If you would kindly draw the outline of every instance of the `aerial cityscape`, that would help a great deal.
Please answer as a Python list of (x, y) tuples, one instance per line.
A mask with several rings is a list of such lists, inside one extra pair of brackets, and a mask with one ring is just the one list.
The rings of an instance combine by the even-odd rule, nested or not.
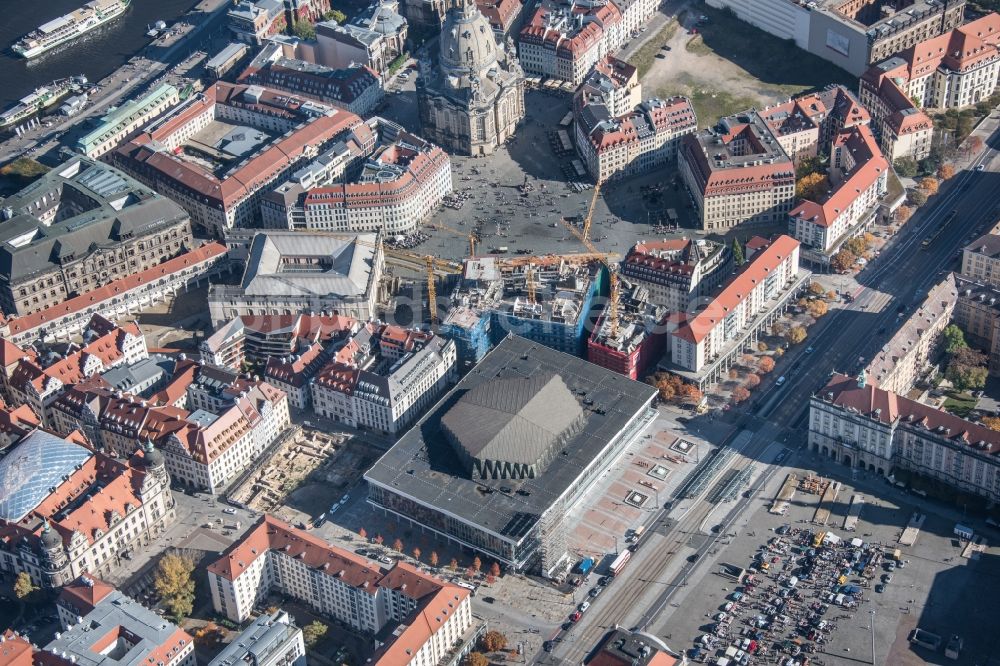
[(1000, 0), (51, 0), (42, 4), (0, 0), (0, 502), (0, 666), (689, 666), (908, 666), (922, 664), (1000, 665), (1000, 636), (990, 629), (1000, 588)]

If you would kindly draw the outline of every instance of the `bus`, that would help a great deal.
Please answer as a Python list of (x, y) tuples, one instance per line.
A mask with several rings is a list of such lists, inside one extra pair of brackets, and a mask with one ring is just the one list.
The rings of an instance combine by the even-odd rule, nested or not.
[(622, 571), (629, 561), (632, 553), (627, 549), (620, 552), (610, 566), (610, 571), (612, 576), (617, 576)]
[(475, 597), (478, 589), (478, 585), (474, 585), (463, 581), (456, 581), (455, 585), (466, 589), (470, 591), (470, 596)]

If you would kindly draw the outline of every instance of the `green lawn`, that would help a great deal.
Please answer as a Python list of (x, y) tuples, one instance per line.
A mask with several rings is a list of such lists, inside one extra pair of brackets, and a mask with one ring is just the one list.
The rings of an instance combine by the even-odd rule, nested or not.
[(949, 396), (943, 404), (943, 408), (947, 411), (962, 418), (966, 418), (977, 403), (977, 399), (970, 395), (965, 393), (959, 393), (949, 393)]
[(660, 52), (661, 47), (667, 43), (673, 36), (676, 32), (678, 25), (676, 19), (672, 19), (653, 37), (648, 41), (629, 58), (629, 62), (637, 68), (637, 72), (640, 79), (648, 72), (655, 60), (656, 54)]

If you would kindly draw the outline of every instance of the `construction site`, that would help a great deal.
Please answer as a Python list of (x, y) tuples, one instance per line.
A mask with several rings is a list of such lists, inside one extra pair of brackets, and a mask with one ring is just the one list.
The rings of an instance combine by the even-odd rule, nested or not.
[(298, 430), (293, 436), (286, 439), (268, 459), (261, 461), (254, 472), (229, 494), (230, 500), (257, 512), (281, 515), (280, 508), (294, 491), (300, 487), (307, 479), (320, 477), (329, 482), (331, 495), (341, 488), (353, 484), (356, 478), (349, 478), (351, 470), (356, 470), (357, 466), (346, 460), (344, 452), (347, 436), (342, 434), (328, 434), (312, 430)]

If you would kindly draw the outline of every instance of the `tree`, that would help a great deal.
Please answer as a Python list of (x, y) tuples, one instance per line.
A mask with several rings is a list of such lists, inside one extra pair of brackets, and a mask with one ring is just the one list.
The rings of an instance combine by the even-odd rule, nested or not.
[(329, 626), (321, 621), (314, 620), (303, 628), (303, 639), (306, 648), (313, 649), (325, 636), (329, 630)]
[(734, 380), (739, 378), (739, 373), (737, 369), (735, 368), (731, 368), (728, 373), (729, 378)]
[(845, 242), (844, 247), (853, 254), (857, 256), (863, 256), (868, 248), (868, 244), (863, 237), (858, 236), (851, 238)]
[(367, 532), (364, 527), (361, 527), (358, 531), (360, 538), (365, 539), (367, 538)]
[(758, 364), (758, 369), (761, 373), (766, 374), (774, 371), (775, 363), (774, 359), (768, 356), (766, 356), (761, 358)]
[(809, 290), (812, 294), (817, 295), (822, 295), (826, 292), (826, 288), (822, 285), (816, 282), (810, 284)]
[(797, 181), (796, 186), (796, 194), (799, 198), (812, 200), (820, 198), (827, 191), (827, 180), (824, 174), (818, 172), (814, 172), (804, 176)]
[(738, 386), (732, 390), (731, 397), (733, 404), (738, 404), (746, 400), (750, 397), (750, 392), (745, 388), (741, 386)]
[(927, 201), (927, 195), (922, 190), (918, 189), (913, 189), (909, 191), (908, 198), (911, 203), (917, 206), (923, 206)]
[(894, 168), (899, 176), (908, 177), (913, 177), (917, 175), (918, 167), (916, 160), (910, 157), (902, 157), (894, 160)]
[(734, 265), (741, 266), (745, 263), (745, 256), (743, 248), (738, 238), (734, 237), (732, 245), (732, 252)]
[(791, 344), (798, 344), (805, 340), (807, 336), (807, 333), (804, 327), (800, 326), (795, 326), (790, 329), (786, 339)]
[(817, 318), (824, 316), (828, 311), (828, 306), (826, 302), (822, 300), (813, 300), (807, 306), (807, 310), (812, 317)]
[(937, 176), (942, 182), (951, 178), (955, 175), (955, 168), (950, 164), (945, 163), (940, 166), (937, 171)]
[(508, 643), (506, 636), (498, 631), (492, 630), (485, 633), (480, 642), (480, 646), (487, 652), (496, 652), (504, 649)]
[(0, 169), (0, 175), (10, 178), (15, 178), (21, 181), (25, 184), (38, 178), (48, 172), (50, 169), (34, 159), (23, 157), (15, 160)]
[(837, 300), (838, 297), (836, 292), (837, 291), (831, 290), (826, 293), (825, 297), (826, 297), (828, 301), (832, 301)]
[(395, 550), (402, 553), (404, 545), (400, 538), (397, 537), (394, 541), (392, 546), (394, 551)]
[(429, 564), (433, 567), (437, 567), (439, 562), (439, 557), (436, 551), (432, 551), (429, 558)]
[(804, 158), (800, 159), (796, 167), (796, 177), (800, 178), (813, 172), (822, 171), (824, 168), (823, 158), (817, 155), (812, 157)]
[(331, 9), (323, 14), (324, 20), (331, 21), (335, 21), (339, 24), (345, 23), (347, 19), (346, 15), (341, 11), (335, 9)]
[(986, 354), (967, 347), (959, 347), (951, 354), (949, 362), (944, 375), (959, 390), (979, 389), (984, 387), (988, 375)]
[(995, 431), (1000, 431), (1000, 417), (990, 416), (985, 416), (981, 419), (981, 423), (988, 428)]
[(472, 565), (473, 570), (478, 573), (481, 569), (482, 565), (481, 559), (477, 556), (475, 556)]
[(741, 355), (740, 362), (743, 367), (747, 369), (753, 368), (756, 360), (754, 356), (750, 353), (746, 353)]
[(452, 558), (448, 566), (449, 570), (456, 571), (458, 567), (458, 562), (456, 558)]
[(490, 661), (486, 656), (479, 652), (470, 652), (465, 658), (463, 662), (463, 666), (490, 666)]
[(984, 146), (984, 142), (982, 138), (978, 136), (972, 136), (968, 141), (968, 145), (969, 149), (973, 154), (977, 154), (982, 151)]
[(470, 579), (474, 578), (476, 572), (474, 568), (470, 566), (466, 568), (465, 573), (465, 578)]
[(378, 534), (373, 540), (375, 544), (380, 546), (382, 545), (384, 541), (384, 537), (380, 534)]
[(769, 348), (766, 342), (761, 341), (757, 343), (757, 348), (759, 352), (764, 352), (768, 351)]
[(491, 585), (495, 583), (496, 579), (496, 577), (491, 574), (487, 574), (485, 577), (485, 582), (487, 585)]
[(16, 597), (21, 600), (25, 599), (36, 589), (29, 574), (25, 571), (21, 571), (16, 578), (13, 590)]
[(687, 402), (694, 404), (700, 403), (704, 396), (703, 392), (698, 387), (693, 384), (685, 384), (683, 388), (684, 397)]
[(785, 322), (778, 321), (773, 323), (770, 330), (771, 334), (776, 337), (780, 337), (784, 335), (787, 330), (788, 326)]
[(938, 192), (939, 186), (939, 181), (933, 177), (929, 176), (921, 179), (918, 186), (929, 196), (934, 195)]
[(954, 354), (959, 349), (963, 349), (968, 347), (964, 337), (964, 332), (958, 326), (951, 324), (942, 331), (942, 335), (945, 345), (945, 352), (950, 355)]
[(895, 211), (895, 218), (898, 223), (902, 224), (906, 222), (911, 218), (913, 213), (913, 209), (906, 205), (902, 205)]
[(760, 385), (761, 380), (760, 376), (754, 373), (750, 373), (746, 379), (746, 388), (751, 389), (755, 388)]
[(857, 256), (852, 252), (845, 248), (837, 252), (831, 259), (831, 267), (838, 272), (844, 272), (849, 270), (853, 267), (857, 260)]
[(414, 559), (415, 559), (419, 560), (422, 553), (421, 549), (418, 547), (414, 547), (413, 551), (412, 551)]
[(193, 609), (195, 582), (192, 576), (194, 569), (194, 561), (189, 557), (175, 553), (167, 553), (160, 560), (154, 576), (154, 588), (170, 611), (173, 617), (178, 620), (189, 615)]
[(293, 24), (293, 32), (296, 37), (305, 40), (311, 40), (315, 39), (316, 35), (315, 27), (311, 23), (306, 20), (296, 20)]

